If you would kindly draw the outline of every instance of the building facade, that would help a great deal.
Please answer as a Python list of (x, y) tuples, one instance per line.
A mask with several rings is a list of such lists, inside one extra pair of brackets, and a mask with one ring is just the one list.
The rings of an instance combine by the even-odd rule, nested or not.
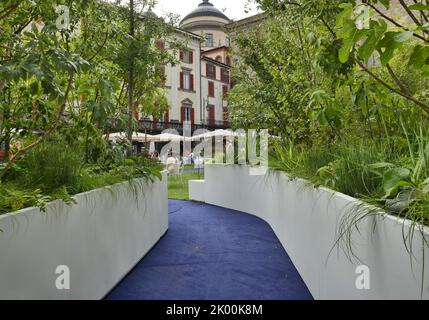
[[(179, 63), (165, 66), (165, 80), (164, 84), (169, 105), (169, 111), (165, 113), (163, 119), (156, 119), (150, 118), (140, 119), (140, 127), (141, 131), (159, 132), (170, 128), (182, 132), (184, 122), (191, 122), (193, 131), (200, 129), (207, 129), (211, 130), (229, 127), (227, 96), (230, 89), (230, 76), (231, 60), (229, 54), (230, 39), (223, 27), (232, 21), (219, 10), (208, 0), (203, 0), (196, 9), (183, 18), (173, 37), (186, 45), (185, 49), (174, 52)], [(155, 45), (168, 51), (168, 41), (158, 40)]]

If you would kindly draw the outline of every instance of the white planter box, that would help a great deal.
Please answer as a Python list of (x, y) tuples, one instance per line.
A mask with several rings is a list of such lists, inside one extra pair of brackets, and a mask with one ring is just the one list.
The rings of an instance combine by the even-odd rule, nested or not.
[[(405, 248), (402, 236), (403, 220), (391, 216), (379, 217), (373, 233), (371, 219), (366, 219), (360, 226), (361, 236), (356, 231), (353, 238), (355, 251), (363, 263), (351, 263), (341, 250), (334, 249), (331, 255), (327, 259), (336, 239), (338, 222), (348, 208), (360, 201), (345, 195), (323, 188), (316, 189), (301, 180), (292, 181), (283, 172), (271, 172), (264, 176), (249, 176), (249, 167), (241, 166), (207, 165), (205, 169), (204, 198), (207, 203), (249, 213), (257, 216), (269, 223), (292, 260), (315, 299), (420, 299), (422, 264), (422, 236), (416, 229), (414, 236), (414, 246), (413, 271), (410, 262), (410, 257)], [(356, 266), (365, 264), (370, 269), (370, 290), (359, 290), (356, 286), (357, 275)], [(429, 299), (429, 249), (425, 248), (425, 275), (423, 299)], [(428, 227), (424, 232), (429, 237)], [(405, 232), (409, 227), (406, 221)]]
[[(164, 173), (163, 181), (147, 182), (138, 179), (133, 182), (134, 188), (130, 188), (130, 183), (125, 183), (75, 196), (78, 204), (70, 206), (58, 201), (48, 205), (45, 213), (36, 208), (29, 208), (16, 213), (0, 216), (0, 281), (0, 299), (101, 299), (113, 288), (158, 241), (168, 229), (167, 177)], [(70, 290), (58, 290), (56, 286), (57, 275), (56, 268), (60, 265), (66, 265), (70, 271)]]
[(204, 193), (204, 180), (193, 180), (189, 181), (189, 196), (190, 200), (202, 202), (205, 202)]

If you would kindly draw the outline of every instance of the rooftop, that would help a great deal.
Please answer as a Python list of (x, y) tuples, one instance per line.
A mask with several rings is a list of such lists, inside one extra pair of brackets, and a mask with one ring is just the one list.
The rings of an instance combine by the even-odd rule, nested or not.
[(203, 0), (203, 2), (198, 5), (198, 7), (186, 16), (183, 19), (180, 24), (182, 25), (184, 21), (185, 21), (192, 18), (199, 17), (215, 17), (222, 18), (226, 20), (231, 21), (230, 20), (225, 14), (215, 7), (214, 6), (209, 0)]

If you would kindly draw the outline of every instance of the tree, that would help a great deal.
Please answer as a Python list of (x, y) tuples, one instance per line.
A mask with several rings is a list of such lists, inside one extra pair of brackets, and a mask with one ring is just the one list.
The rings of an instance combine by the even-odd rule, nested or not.
[[(429, 104), (423, 97), (414, 95), (399, 78), (389, 62), (404, 48), (411, 46), (415, 49), (409, 55), (408, 64), (421, 72), (423, 76), (427, 77), (429, 68), (425, 61), (429, 56), (427, 48), (429, 31), (428, 27), (429, 7), (424, 1), (414, 1), (400, 0), (396, 8), (401, 10), (401, 16), (394, 16), (390, 10), (393, 1), (387, 0), (364, 0), (360, 2), (352, 0), (339, 1), (340, 5), (335, 1), (324, 1), (304, 0), (294, 1), (272, 0), (257, 0), (262, 8), (272, 13), (285, 12), (293, 7), (298, 7), (302, 15), (310, 15), (315, 19), (321, 21), (332, 37), (332, 41), (341, 41), (341, 47), (338, 54), (338, 58), (342, 63), (351, 62), (355, 64), (372, 78), (391, 92), (396, 94), (418, 106), (427, 113), (429, 113)], [(368, 59), (378, 57), (386, 73), (380, 74), (368, 67)], [(330, 14), (330, 19), (326, 13)]]
[[(300, 4), (294, 3), (285, 5), (287, 9), (268, 11), (268, 18), (259, 26), (239, 34), (236, 41), (240, 63), (233, 71), (234, 80), (237, 84), (231, 92), (230, 96), (231, 114), (234, 122), (238, 125), (248, 122), (247, 126), (263, 126), (271, 128), (289, 139), (299, 142), (308, 142), (310, 136), (315, 129), (313, 125), (314, 118), (323, 119), (331, 130), (335, 131), (334, 126), (338, 126), (339, 112), (338, 108), (332, 104), (324, 106), (319, 104), (311, 105), (311, 98), (316, 97), (314, 93), (323, 91), (334, 92), (338, 82), (345, 78), (350, 66), (341, 64), (334, 56), (340, 44), (332, 41), (331, 37), (324, 27), (324, 23), (313, 16), (316, 12), (320, 14), (334, 5), (331, 1), (324, 10), (316, 10), (323, 5), (309, 6), (305, 15)], [(330, 22), (329, 14), (325, 14), (322, 19)], [(266, 3), (265, 9), (269, 8)]]
[[(130, 123), (129, 97), (133, 97), (133, 105), (139, 105), (146, 96), (151, 97), (161, 81), (162, 75), (158, 66), (175, 62), (174, 48), (176, 44), (172, 41), (170, 51), (157, 49), (153, 40), (167, 38), (173, 27), (162, 19), (147, 13), (153, 7), (154, 1), (136, 1), (136, 11), (134, 15), (135, 33), (131, 36), (129, 23), (130, 11), (125, 7), (99, 1), (80, 0), (76, 1), (7, 1), (0, 3), (0, 86), (0, 142), (8, 148), (12, 135), (20, 134), (24, 144), (15, 148), (13, 155), (0, 170), (0, 179), (19, 160), (57, 132), (67, 135), (75, 135), (74, 140), (82, 143), (86, 150), (86, 161), (90, 161), (89, 152), (90, 142), (102, 143), (101, 135), (116, 129), (129, 131)], [(134, 61), (132, 74), (130, 72), (130, 61)], [(58, 8), (57, 3), (65, 6)]]

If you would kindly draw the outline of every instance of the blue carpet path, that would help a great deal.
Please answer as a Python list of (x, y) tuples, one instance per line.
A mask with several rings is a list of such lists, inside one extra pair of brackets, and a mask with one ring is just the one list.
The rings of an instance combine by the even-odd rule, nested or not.
[(312, 297), (301, 277), (269, 225), (259, 218), (240, 212), (199, 203), (170, 200), (169, 205), (170, 228), (168, 232), (159, 242), (138, 264), (105, 298), (109, 300), (279, 300), (308, 300)]

